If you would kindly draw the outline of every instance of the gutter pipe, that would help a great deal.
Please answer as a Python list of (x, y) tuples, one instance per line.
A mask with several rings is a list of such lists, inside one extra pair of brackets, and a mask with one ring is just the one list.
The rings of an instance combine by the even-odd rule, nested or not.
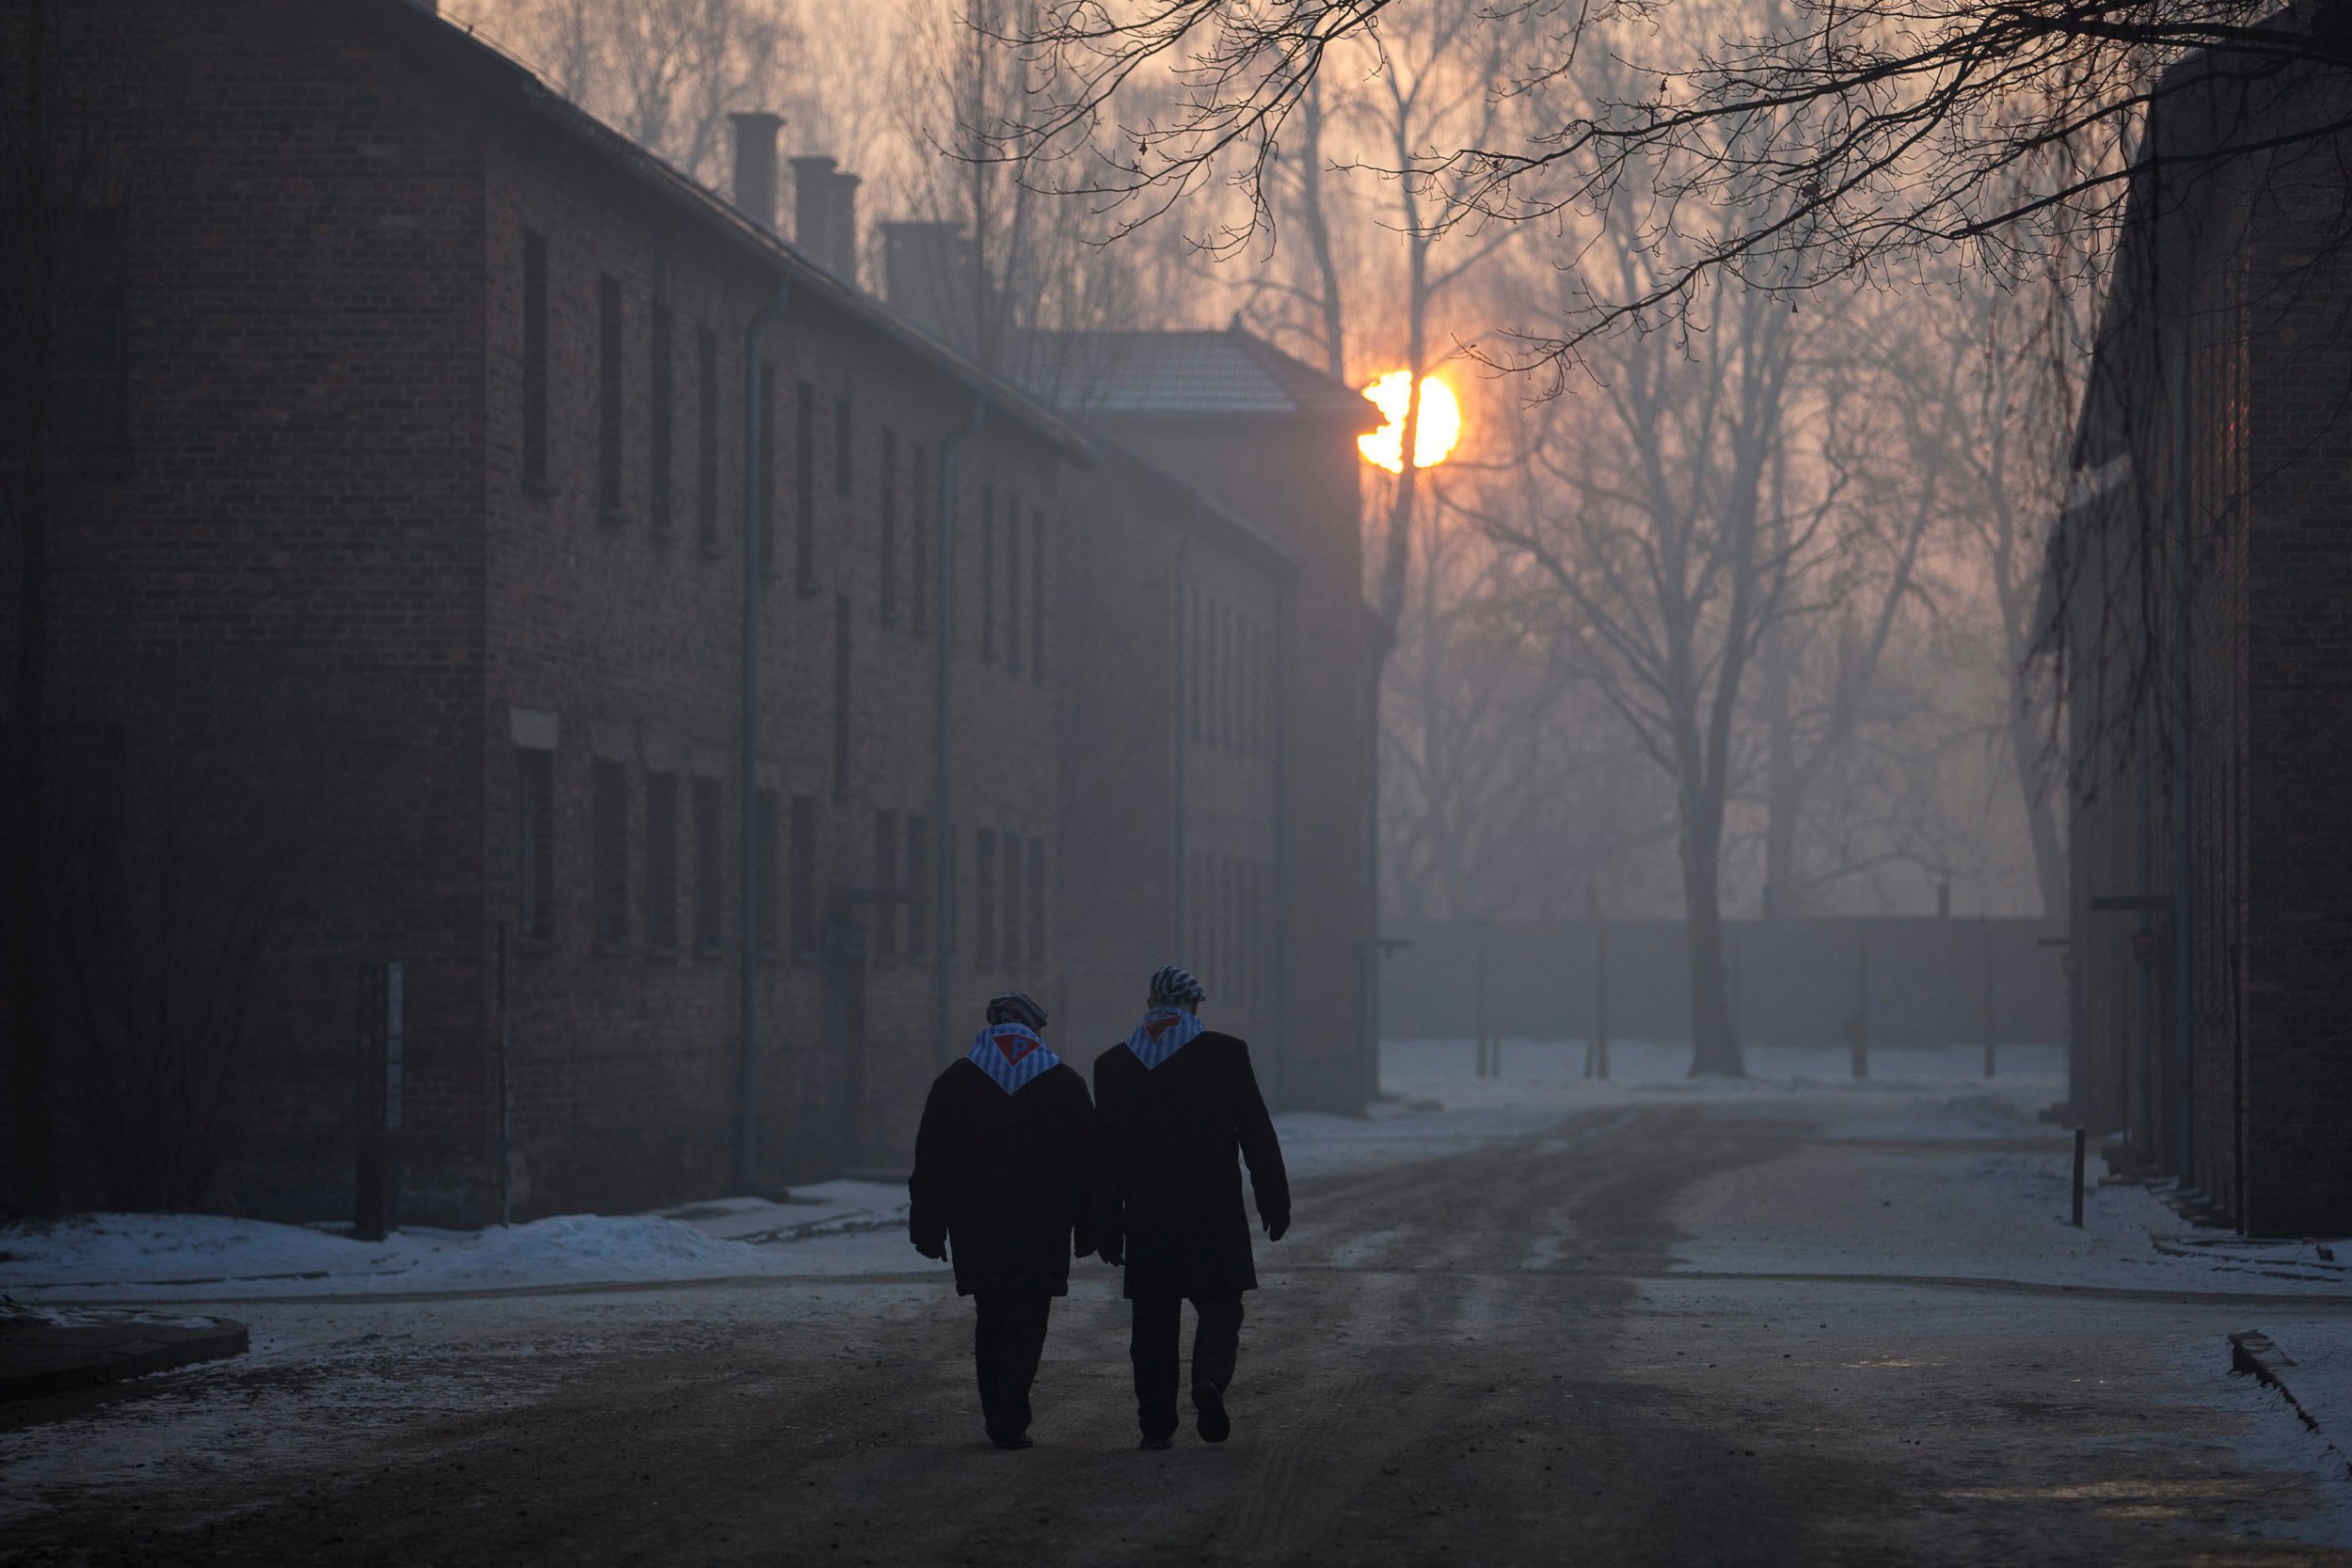
[(759, 1135), (757, 1098), (759, 903), (758, 877), (757, 736), (760, 587), (765, 567), (761, 555), (765, 413), (762, 392), (762, 343), (765, 327), (785, 309), (792, 295), (789, 278), (779, 278), (774, 295), (746, 324), (744, 356), (744, 432), (743, 561), (739, 680), (739, 786), (740, 822), (739, 879), (739, 1126), (736, 1157), (736, 1186), (746, 1195), (755, 1190)]
[(956, 1038), (953, 996), (956, 922), (955, 833), (953, 820), (954, 716), (953, 712), (956, 587), (956, 508), (961, 448), (982, 428), (990, 406), (985, 389), (977, 393), (969, 421), (941, 441), (939, 466), (940, 493), (937, 531), (937, 725), (933, 815), (934, 985), (936, 1035), (946, 1050)]

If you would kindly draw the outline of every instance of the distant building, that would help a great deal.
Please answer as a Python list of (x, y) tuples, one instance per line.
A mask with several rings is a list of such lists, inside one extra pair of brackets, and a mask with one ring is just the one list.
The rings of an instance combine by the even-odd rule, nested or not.
[[(2348, 89), (2342, 72), (2293, 66), (2235, 79), (2196, 59), (2176, 69), (2152, 113), (2151, 157), (2136, 180), (2074, 450), (2074, 486), (2053, 544), (2047, 593), (2063, 669), (2072, 788), (2072, 1031), (2074, 1113), (2255, 1235), (2344, 1234), (2352, 1226), (2352, 641), (2344, 633), (2352, 585), (2352, 244), (2345, 224)], [(2251, 138), (2265, 150), (2210, 157), (2215, 149)]]
[[(356, 971), (399, 960), (405, 1007), (397, 1153), (405, 1217), (459, 1224), (496, 1216), (502, 1148), (515, 1213), (629, 1208), (901, 1161), (924, 1087), (995, 990), (1037, 991), (1078, 1061), (1128, 1028), (1148, 969), (1180, 955), (1267, 1045), (1291, 1101), (1354, 1110), (1372, 1090), (1367, 1016), (1369, 714), (1350, 436), (1365, 411), (1328, 382), (1272, 417), (1211, 415), (1117, 451), (856, 288), (854, 180), (825, 159), (793, 159), (797, 244), (775, 234), (775, 119), (739, 116), (735, 201), (719, 199), (550, 93), (526, 71), (408, 0), (264, 0), (222, 10), (89, 0), (64, 34), (72, 135), (104, 142), (110, 176), (79, 221), (119, 245), (119, 285), (84, 302), (71, 391), (92, 440), (61, 490), (53, 550), (56, 726), (106, 740), (71, 749), (124, 777), (169, 773), (198, 736), (286, 852), (212, 1202), (280, 1216), (347, 1214), (370, 1066), (355, 1044)], [(1148, 715), (1182, 812), (1086, 793)], [(1200, 538), (1173, 599), (1137, 574), (1173, 570), (1175, 539)], [(73, 1193), (93, 1194), (87, 1126), (69, 1141)], [(756, 911), (749, 1053), (744, 1049), (744, 915)], [(1178, 828), (1166, 846), (1120, 832), (1137, 810)]]
[(1064, 922), (1073, 1009), (1085, 1015), (1136, 1001), (1133, 974), (1151, 952), (1172, 952), (1202, 976), (1219, 1022), (1255, 1041), (1281, 1102), (1355, 1113), (1376, 1092), (1372, 828), (1377, 626), (1363, 599), (1356, 436), (1380, 421), (1362, 395), (1236, 327), (1223, 331), (1053, 333), (1022, 343), (1015, 376), (1084, 427), (1105, 458), (1071, 487), (1072, 512), (1092, 525), (1072, 531), (1062, 621), (1074, 647), (1063, 693)]

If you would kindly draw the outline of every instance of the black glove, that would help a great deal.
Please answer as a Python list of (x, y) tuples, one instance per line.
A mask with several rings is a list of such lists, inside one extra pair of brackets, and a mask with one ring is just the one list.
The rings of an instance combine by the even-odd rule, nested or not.
[(1286, 1233), (1290, 1225), (1290, 1215), (1285, 1212), (1278, 1215), (1264, 1217), (1263, 1222), (1266, 1235), (1269, 1242), (1279, 1242)]
[(946, 1257), (946, 1238), (944, 1231), (926, 1231), (919, 1233), (910, 1233), (913, 1243), (921, 1256), (933, 1260), (944, 1260)]
[(1116, 1238), (1098, 1242), (1095, 1251), (1106, 1265), (1117, 1267), (1122, 1266), (1124, 1261), (1123, 1242)]

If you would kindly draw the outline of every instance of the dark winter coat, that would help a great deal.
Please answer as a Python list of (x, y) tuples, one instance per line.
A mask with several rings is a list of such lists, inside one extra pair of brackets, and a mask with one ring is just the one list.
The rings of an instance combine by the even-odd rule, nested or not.
[(1097, 1057), (1093, 1069), (1097, 1111), (1093, 1239), (1108, 1258), (1124, 1244), (1127, 1297), (1215, 1294), (1256, 1288), (1248, 1218), (1243, 1205), (1239, 1160), (1248, 1164), (1258, 1213), (1271, 1229), (1287, 1225), (1291, 1199), (1279, 1143), (1243, 1040), (1221, 1032), (1204, 1031), (1154, 1069), (1148, 1069), (1121, 1044)]
[(959, 1059), (936, 1078), (920, 1120), (911, 1188), (910, 1239), (930, 1256), (946, 1244), (960, 1294), (988, 1291), (1066, 1293), (1074, 1229), (1086, 1227), (1091, 1112), (1085, 1080), (1068, 1065), (1057, 1065), (1009, 1095), (971, 1061)]

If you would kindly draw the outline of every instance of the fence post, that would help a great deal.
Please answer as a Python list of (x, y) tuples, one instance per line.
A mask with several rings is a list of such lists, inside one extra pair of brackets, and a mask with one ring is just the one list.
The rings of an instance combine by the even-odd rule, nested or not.
[(1597, 1079), (1605, 1081), (1609, 1078), (1610, 1031), (1609, 979), (1609, 925), (1606, 918), (1597, 918), (1597, 975), (1596, 1063)]
[(1989, 1080), (1996, 1077), (1995, 991), (1995, 975), (1994, 960), (1994, 940), (1989, 915), (1982, 920), (1983, 1014), (1983, 1076)]
[(1488, 922), (1482, 918), (1475, 923), (1475, 990), (1476, 1075), (1483, 1078), (1489, 1075), (1488, 959), (1487, 942)]
[(1851, 1032), (1851, 1075), (1857, 1080), (1868, 1077), (1869, 1022), (1869, 991), (1867, 933), (1857, 936), (1857, 1001)]

